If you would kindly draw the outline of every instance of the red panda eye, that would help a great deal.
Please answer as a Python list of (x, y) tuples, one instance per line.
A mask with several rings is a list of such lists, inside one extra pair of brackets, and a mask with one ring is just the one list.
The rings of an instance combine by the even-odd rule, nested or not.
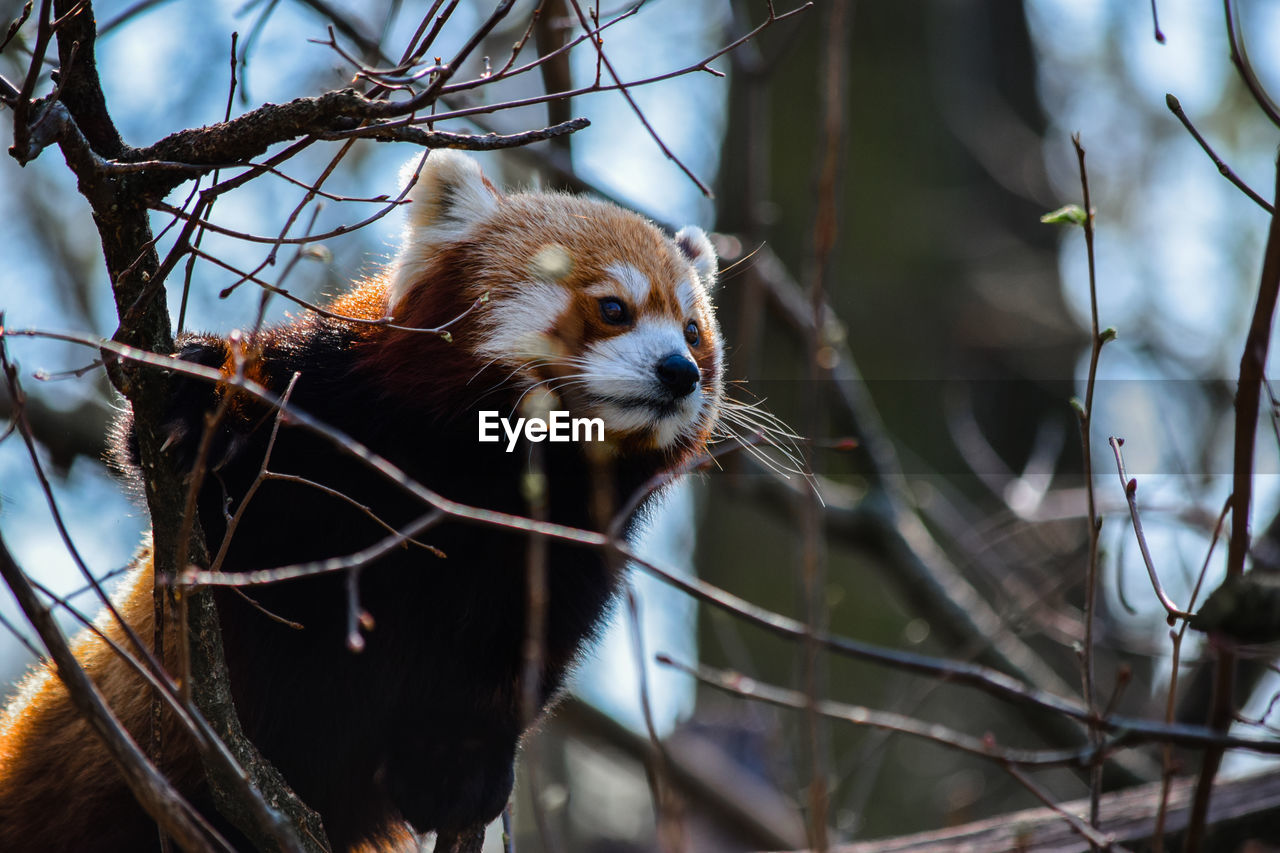
[(690, 346), (697, 347), (699, 342), (699, 331), (696, 321), (690, 321), (686, 326), (684, 331), (686, 340)]
[(599, 299), (601, 315), (605, 322), (614, 325), (622, 325), (627, 323), (630, 319), (628, 310), (622, 301), (613, 297)]

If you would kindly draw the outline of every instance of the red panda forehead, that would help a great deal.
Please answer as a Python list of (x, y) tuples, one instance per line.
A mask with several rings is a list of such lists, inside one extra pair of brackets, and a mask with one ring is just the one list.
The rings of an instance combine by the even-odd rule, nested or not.
[(693, 316), (701, 306), (702, 288), (692, 264), (669, 238), (643, 217), (610, 204), (561, 194), (511, 195), (477, 236), (479, 243), (495, 254), (503, 277), (514, 286), (531, 279), (558, 283), (576, 296), (619, 296), (638, 312), (681, 319)]

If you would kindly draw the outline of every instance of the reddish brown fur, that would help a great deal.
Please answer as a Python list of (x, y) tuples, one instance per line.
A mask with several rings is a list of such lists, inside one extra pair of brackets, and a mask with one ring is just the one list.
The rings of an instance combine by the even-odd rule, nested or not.
[[(460, 316), (470, 308), (478, 296), (472, 297), (463, 282), (471, 270), (461, 247), (443, 251), (435, 264), (429, 286), (416, 287), (402, 303), (395, 320), (400, 329), (369, 326), (363, 334), (366, 343), (358, 357), (373, 375), (385, 379), (384, 392), (414, 402), (425, 410), (441, 411), (441, 404), (448, 402), (450, 411), (458, 409), (458, 390), (471, 382), (479, 392), (490, 385), (475, 376), (483, 364), (471, 353), (476, 333), (475, 321), (464, 321), (451, 328), (449, 342), (437, 335), (408, 330), (437, 328)], [(385, 314), (386, 286), (380, 279), (364, 283), (356, 292), (335, 302), (335, 311), (356, 317)]]
[[(19, 685), (16, 700), (0, 718), (0, 850), (51, 853), (87, 853), (78, 839), (93, 838), (101, 849), (120, 849), (121, 839), (135, 836), (139, 812), (121, 809), (122, 782), (119, 771), (100, 740), (73, 705), (65, 687), (53, 668), (40, 667), (32, 670)], [(151, 730), (151, 688), (117, 650), (130, 648), (121, 628), (106, 611), (94, 624), (112, 643), (91, 631), (80, 633), (72, 650), (132, 739), (146, 750)], [(114, 599), (120, 614), (145, 642), (150, 642), (154, 623), (152, 558), (149, 547), (139, 554)], [(187, 730), (166, 707), (162, 712), (163, 772), (178, 789), (190, 793), (204, 789), (203, 771)], [(419, 849), (411, 834), (400, 826), (389, 826), (384, 837), (359, 848), (360, 853), (390, 853)], [(172, 622), (165, 628), (166, 666), (172, 671), (179, 636)]]
[[(0, 851), (83, 851), (65, 839), (100, 838), (103, 849), (119, 845), (114, 839), (132, 834), (134, 826), (122, 825), (118, 807), (121, 790), (120, 774), (99, 739), (72, 704), (65, 687), (52, 668), (41, 667), (30, 672), (19, 686), (18, 699), (0, 719)], [(143, 678), (100, 636), (86, 630), (75, 640), (73, 651), (129, 734), (145, 749), (150, 739), (150, 690)], [(153, 626), (151, 553), (148, 548), (139, 555), (118, 599), (119, 612), (145, 642), (150, 642)], [(167, 710), (162, 717), (162, 734), (165, 750), (164, 772), (181, 788), (189, 791), (201, 783), (202, 773), (184, 729)], [(105, 611), (95, 624), (119, 649), (130, 648), (119, 624)], [(166, 628), (166, 649), (173, 650), (177, 643), (176, 629)], [(36, 824), (30, 820), (32, 814), (41, 816)]]

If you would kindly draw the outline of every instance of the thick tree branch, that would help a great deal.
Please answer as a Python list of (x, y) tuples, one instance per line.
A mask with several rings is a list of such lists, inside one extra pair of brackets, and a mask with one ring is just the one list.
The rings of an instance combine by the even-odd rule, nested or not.
[[(861, 842), (835, 848), (831, 853), (953, 853), (958, 850), (990, 851), (1011, 850), (1039, 853), (1077, 848), (1081, 842), (1061, 814), (1086, 815), (1090, 808), (1088, 798), (1061, 804), (1057, 809), (1039, 808), (1017, 812), (961, 826), (891, 839)], [(1280, 773), (1272, 772), (1220, 781), (1209, 817), (1215, 829), (1216, 850), (1245, 849), (1238, 845), (1274, 826), (1280, 803)], [(1118, 843), (1141, 845), (1152, 837), (1162, 792), (1159, 782), (1102, 795), (1100, 802), (1100, 829)], [(1170, 790), (1167, 836), (1179, 831), (1187, 824), (1194, 779), (1175, 780)]]
[(55, 0), (54, 9), (58, 17), (67, 16), (58, 33), (58, 49), (61, 66), (58, 82), (61, 89), (59, 100), (64, 103), (94, 152), (107, 159), (118, 157), (126, 147), (108, 112), (96, 65), (96, 24), (91, 3), (74, 0)]
[[(110, 119), (94, 65), (92, 3), (59, 2), (54, 7), (66, 17), (56, 31), (63, 64), (59, 98), (37, 103), (32, 127), (49, 136), (33, 135), (33, 150), (14, 152), (20, 159), (34, 157), (41, 146), (56, 140), (92, 209), (121, 324), (115, 335), (116, 341), (160, 353), (173, 352), (173, 340), (145, 197), (145, 174), (114, 174), (100, 167), (103, 160), (127, 154)], [(168, 379), (165, 372), (146, 366), (128, 365), (104, 352), (104, 360), (113, 383), (129, 399), (134, 412), (139, 456), (154, 535), (154, 555), (157, 579), (174, 576), (179, 569), (204, 558), (203, 540), (199, 533), (191, 537), (190, 548), (178, 539), (185, 488), (181, 475), (172, 469), (162, 451), (163, 438), (156, 428), (168, 403)], [(323, 849), (325, 843), (297, 841), (269, 807), (242, 802), (243, 812), (227, 816), (254, 841), (268, 849)], [(252, 743), (235, 736), (238, 724), (231, 704), (206, 701), (199, 706), (240, 758), (257, 755)], [(208, 592), (191, 592), (191, 631), (196, 637), (216, 635), (216, 615)], [(206, 646), (202, 672), (212, 674), (212, 694), (229, 693), (221, 657)], [(294, 815), (308, 812), (286, 786), (273, 786), (266, 798), (267, 803), (292, 803)], [(164, 828), (185, 845), (186, 832), (182, 826)], [(217, 767), (208, 767), (217, 787)]]

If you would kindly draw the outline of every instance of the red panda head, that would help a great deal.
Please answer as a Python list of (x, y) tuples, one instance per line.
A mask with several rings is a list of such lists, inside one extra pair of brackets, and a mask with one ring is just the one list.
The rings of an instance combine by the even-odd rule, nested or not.
[(387, 302), (396, 324), (418, 327), (438, 325), (487, 294), (487, 304), (451, 329), (456, 343), (472, 355), (488, 376), (524, 393), (537, 389), (549, 390), (574, 417), (598, 417), (604, 421), (606, 438), (618, 445), (663, 451), (701, 447), (712, 431), (722, 400), (722, 344), (710, 297), (718, 271), (714, 250), (702, 230), (689, 226), (669, 237), (641, 216), (605, 202), (559, 193), (498, 193), (471, 157), (438, 149), (429, 155), (410, 196), (412, 201), (403, 247), (389, 275)]

